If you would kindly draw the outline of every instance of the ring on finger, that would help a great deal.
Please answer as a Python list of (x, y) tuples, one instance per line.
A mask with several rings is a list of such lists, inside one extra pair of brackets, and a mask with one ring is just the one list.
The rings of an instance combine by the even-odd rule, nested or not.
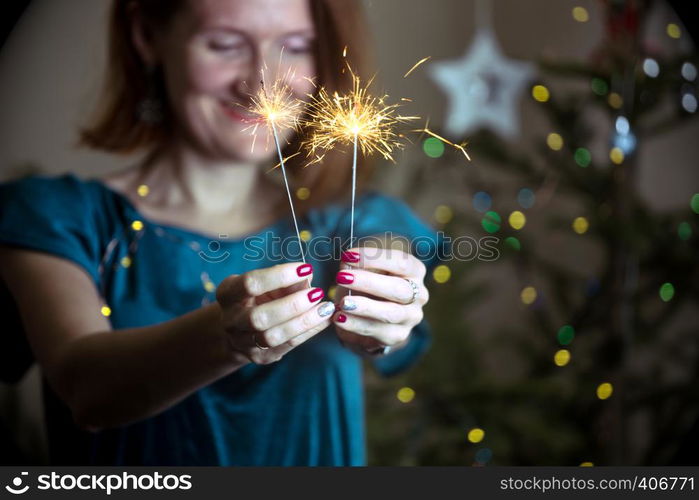
[(252, 332), (252, 338), (255, 345), (255, 346), (261, 350), (265, 350), (269, 349), (269, 347), (260, 345), (257, 340), (257, 332)]
[(404, 278), (409, 284), (411, 286), (412, 296), (408, 303), (406, 305), (414, 303), (416, 299), (419, 294), (419, 286), (412, 280), (408, 278)]

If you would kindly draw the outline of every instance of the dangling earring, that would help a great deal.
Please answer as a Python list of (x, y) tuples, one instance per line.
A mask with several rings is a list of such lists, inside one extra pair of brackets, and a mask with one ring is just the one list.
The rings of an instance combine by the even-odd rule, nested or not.
[(148, 89), (147, 96), (140, 100), (137, 106), (137, 113), (139, 120), (150, 125), (156, 125), (163, 121), (163, 104), (158, 92), (157, 75), (156, 66), (149, 66), (147, 69)]

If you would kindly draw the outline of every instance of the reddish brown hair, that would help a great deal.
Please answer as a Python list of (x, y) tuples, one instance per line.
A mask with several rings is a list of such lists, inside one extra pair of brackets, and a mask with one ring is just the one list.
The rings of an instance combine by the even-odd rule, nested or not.
[[(148, 95), (153, 79), (164, 103), (164, 85), (161, 77), (150, 78), (132, 42), (129, 3), (137, 1), (146, 22), (157, 28), (165, 27), (185, 0), (114, 0), (110, 13), (107, 69), (102, 98), (93, 118), (80, 132), (80, 145), (119, 154), (142, 152), (154, 155), (169, 142), (172, 136), (171, 120), (166, 105), (164, 121), (154, 126), (139, 120), (137, 110), (138, 103)], [(369, 29), (359, 0), (309, 0), (317, 33), (316, 66), (319, 84), (331, 92), (337, 91), (342, 93), (351, 89), (352, 82), (344, 67), (343, 49), (348, 46), (347, 58), (355, 72), (365, 78), (370, 74), (373, 61), (369, 49)], [(309, 188), (312, 196), (306, 201), (298, 201), (299, 211), (347, 195), (351, 171), (351, 156), (340, 152), (330, 152), (322, 164), (303, 168), (303, 154), (291, 159), (288, 164), (295, 185)], [(357, 179), (360, 184), (369, 176), (372, 169), (370, 162), (363, 161)], [(290, 145), (287, 152), (295, 152), (302, 137), (298, 136)]]

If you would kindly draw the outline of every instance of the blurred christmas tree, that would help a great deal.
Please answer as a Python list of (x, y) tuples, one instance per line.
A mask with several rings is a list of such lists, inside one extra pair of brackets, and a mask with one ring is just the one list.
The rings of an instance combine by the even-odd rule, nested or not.
[[(370, 463), (384, 465), (578, 465), (588, 462), (598, 465), (699, 464), (696, 424), (699, 420), (699, 334), (695, 320), (699, 295), (697, 215), (699, 211), (699, 193), (688, 199), (684, 210), (659, 213), (637, 194), (639, 149), (648, 138), (673, 130), (696, 112), (696, 55), (657, 54), (643, 41), (644, 23), (653, 1), (603, 1), (606, 22), (606, 39), (587, 64), (539, 61), (539, 75), (528, 89), (552, 132), (516, 146), (485, 130), (467, 137), (474, 163), (488, 159), (488, 169), (500, 172), (486, 180), (480, 166), (468, 165), (445, 153), (438, 142), (428, 138), (423, 144), (426, 155), (435, 158), (429, 168), (405, 167), (411, 174), (406, 190), (418, 207), (426, 186), (432, 186), (445, 201), (433, 214), (438, 226), (449, 235), (498, 236), (500, 271), (488, 277), (492, 264), (477, 259), (448, 261), (434, 271), (426, 314), (435, 334), (432, 348), (416, 370), (386, 382), (367, 371)], [(520, 302), (503, 312), (512, 316), (505, 329), (483, 332), (469, 312), (504, 291), (506, 283), (518, 287)], [(674, 40), (682, 35), (679, 24), (668, 23), (665, 34)], [(572, 15), (579, 21), (587, 20), (587, 10), (577, 6)], [(463, 195), (471, 191), (473, 208), (464, 206)]]

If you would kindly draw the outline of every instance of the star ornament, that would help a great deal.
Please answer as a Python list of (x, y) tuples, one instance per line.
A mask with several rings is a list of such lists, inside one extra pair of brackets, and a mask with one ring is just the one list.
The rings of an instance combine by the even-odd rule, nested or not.
[(432, 63), (429, 68), (430, 77), (448, 94), (449, 108), (445, 128), (448, 133), (458, 136), (480, 128), (487, 128), (507, 138), (513, 138), (517, 136), (519, 128), (518, 105), (519, 96), (534, 73), (534, 64), (526, 62), (507, 59), (502, 53), (493, 34), (490, 29), (482, 29), (476, 35), (473, 43), (468, 51), (461, 59)]

